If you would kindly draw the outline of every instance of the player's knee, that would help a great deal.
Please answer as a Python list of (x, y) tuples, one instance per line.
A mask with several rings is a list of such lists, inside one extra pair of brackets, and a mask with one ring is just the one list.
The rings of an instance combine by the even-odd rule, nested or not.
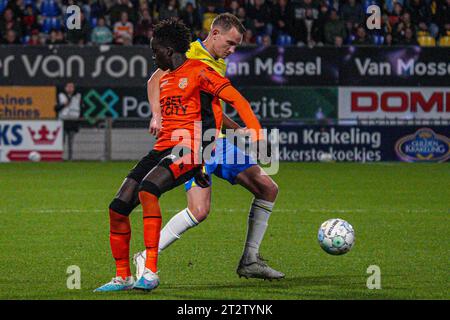
[(189, 206), (189, 209), (192, 214), (198, 222), (200, 222), (204, 220), (208, 217), (210, 209), (209, 205), (201, 204), (195, 204), (197, 205)]
[(277, 197), (279, 189), (277, 184), (271, 179), (269, 179), (269, 181), (263, 184), (262, 183), (262, 188), (260, 189), (260, 193), (261, 193), (258, 198), (262, 199), (267, 201), (274, 202)]
[(129, 216), (133, 209), (134, 209), (134, 205), (133, 204), (122, 200), (118, 198), (114, 198), (116, 199), (113, 199), (109, 206), (109, 209), (112, 210), (117, 213), (124, 216)]
[(159, 198), (161, 195), (162, 194), (161, 189), (159, 186), (152, 182), (147, 180), (143, 180), (139, 186), (139, 192), (145, 191)]

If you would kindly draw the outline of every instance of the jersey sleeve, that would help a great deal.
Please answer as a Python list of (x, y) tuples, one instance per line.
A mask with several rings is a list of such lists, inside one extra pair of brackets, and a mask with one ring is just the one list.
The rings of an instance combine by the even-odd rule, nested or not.
[(245, 124), (248, 129), (253, 129), (254, 135), (252, 135), (253, 141), (259, 140), (263, 138), (261, 130), (262, 128), (248, 101), (233, 87), (230, 85), (223, 88), (219, 93), (219, 98), (225, 101), (231, 105), (238, 113), (241, 119)]
[(230, 81), (226, 78), (222, 76), (218, 73), (211, 67), (207, 66), (207, 67), (201, 69), (199, 73), (199, 86), (201, 90), (208, 92), (214, 95), (214, 96), (218, 96), (221, 91), (226, 87), (231, 85)]

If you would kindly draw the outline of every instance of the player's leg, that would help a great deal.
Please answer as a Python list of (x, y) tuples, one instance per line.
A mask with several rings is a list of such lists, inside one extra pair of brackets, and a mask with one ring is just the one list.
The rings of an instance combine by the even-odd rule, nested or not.
[(261, 278), (268, 279), (279, 279), (284, 277), (284, 274), (268, 266), (261, 257), (259, 253), (259, 248), (268, 226), (268, 222), (273, 209), (278, 192), (278, 187), (274, 181), (267, 175), (265, 175), (263, 170), (260, 166), (255, 165), (238, 174), (236, 178), (236, 182), (244, 187), (251, 192), (254, 196), (249, 215), (248, 222), (247, 236), (243, 252), (237, 271), (240, 276)]
[(133, 168), (123, 182), (114, 198), (109, 206), (110, 234), (110, 246), (116, 265), (116, 276), (108, 283), (96, 289), (95, 291), (115, 291), (131, 289), (134, 283), (133, 277), (131, 276), (129, 258), (129, 245), (131, 237), (131, 230), (129, 216), (132, 211), (139, 203), (138, 195), (139, 183), (151, 168), (157, 164), (159, 159), (154, 152), (150, 152)]
[(156, 288), (159, 284), (159, 278), (157, 274), (158, 249), (159, 245), (162, 219), (159, 203), (159, 198), (162, 194), (183, 183), (193, 177), (197, 168), (191, 161), (185, 162), (188, 158), (192, 159), (190, 153), (176, 160), (173, 156), (164, 157), (155, 168), (151, 170), (141, 183), (139, 189), (139, 198), (143, 208), (144, 240), (146, 251), (146, 259), (144, 271), (142, 275), (137, 281), (134, 288), (138, 289), (149, 290)]
[(240, 276), (270, 279), (279, 279), (285, 275), (269, 267), (261, 258), (259, 254), (259, 248), (267, 228), (269, 219), (278, 193), (278, 186), (269, 176), (265, 174), (261, 167), (257, 165), (256, 161), (225, 139), (223, 141), (222, 148), (217, 148), (223, 163), (219, 167), (215, 174), (233, 184), (240, 184), (254, 195), (254, 199), (250, 208), (248, 223), (247, 236), (242, 257), (237, 271)]
[(95, 291), (118, 291), (131, 289), (134, 284), (134, 280), (131, 275), (129, 259), (129, 245), (131, 237), (131, 231), (129, 215), (135, 206), (134, 204), (137, 194), (139, 183), (131, 178), (126, 178), (119, 189), (115, 197), (109, 207), (110, 235), (110, 245), (113, 257), (114, 257), (116, 266), (116, 276), (108, 283), (96, 289)]
[[(160, 234), (159, 253), (168, 247), (180, 238), (183, 233), (196, 226), (208, 216), (210, 210), (211, 196), (211, 187), (204, 188), (197, 186), (193, 178), (185, 183), (185, 187), (187, 195), (188, 207), (183, 209), (171, 218), (164, 226)], [(145, 250), (135, 254), (133, 257), (133, 261), (136, 267), (136, 278), (140, 278), (142, 275), (145, 268), (146, 252)], [(209, 164), (205, 165), (206, 172), (210, 173), (215, 167)]]
[(211, 187), (203, 188), (196, 186), (192, 186), (187, 192), (187, 197), (188, 207), (184, 209), (172, 217), (165, 225), (161, 232), (159, 251), (166, 249), (167, 247), (180, 238), (183, 233), (196, 226), (208, 216), (210, 208), (211, 196)]

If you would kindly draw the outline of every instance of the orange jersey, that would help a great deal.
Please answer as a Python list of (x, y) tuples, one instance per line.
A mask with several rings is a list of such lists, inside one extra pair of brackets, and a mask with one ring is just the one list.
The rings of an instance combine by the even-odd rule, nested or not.
[[(194, 150), (194, 139), (200, 141), (202, 132), (208, 129), (215, 129), (219, 134), (222, 121), (222, 110), (218, 95), (225, 88), (231, 85), (229, 80), (221, 76), (212, 68), (198, 60), (187, 59), (183, 64), (176, 69), (162, 76), (160, 80), (161, 131), (154, 147), (155, 150), (162, 150), (179, 145), (185, 146)], [(195, 132), (201, 136), (194, 136), (195, 121), (202, 121), (201, 132)], [(186, 138), (186, 133), (188, 133), (190, 138)]]

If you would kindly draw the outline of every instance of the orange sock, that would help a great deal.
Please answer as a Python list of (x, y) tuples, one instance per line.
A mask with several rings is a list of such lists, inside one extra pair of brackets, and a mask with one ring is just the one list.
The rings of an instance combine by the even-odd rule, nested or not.
[(110, 244), (113, 256), (115, 260), (116, 264), (116, 276), (120, 276), (124, 279), (131, 275), (129, 259), (129, 245), (131, 237), (131, 229), (130, 225), (129, 218), (130, 217), (119, 214), (111, 209), (109, 210), (110, 220)]
[(154, 272), (157, 272), (158, 248), (162, 221), (160, 208), (158, 198), (154, 195), (145, 191), (139, 191), (139, 198), (143, 208), (144, 241), (146, 248), (146, 268), (147, 268)]

